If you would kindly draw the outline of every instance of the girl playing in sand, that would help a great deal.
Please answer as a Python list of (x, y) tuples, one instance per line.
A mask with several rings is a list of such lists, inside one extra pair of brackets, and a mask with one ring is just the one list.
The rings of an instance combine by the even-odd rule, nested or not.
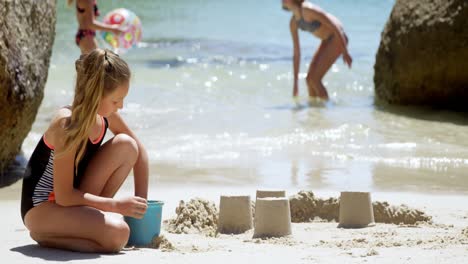
[(298, 95), (298, 77), (300, 62), (300, 49), (298, 33), (298, 28), (311, 33), (322, 41), (311, 62), (306, 79), (310, 99), (321, 98), (319, 99), (328, 100), (328, 94), (322, 82), (323, 77), (338, 57), (339, 55), (343, 55), (344, 62), (351, 68), (352, 60), (347, 48), (348, 39), (339, 20), (331, 14), (327, 13), (317, 6), (309, 2), (302, 0), (282, 0), (283, 9), (293, 12), (290, 22), (290, 29), (292, 36), (294, 53), (293, 58), (293, 68), (294, 74), (293, 95), (296, 99)]
[[(59, 109), (35, 149), (29, 161), (23, 182), (21, 208), (21, 213), (25, 226), (29, 229), (31, 237), (42, 246), (59, 248), (84, 252), (117, 252), (125, 246), (129, 237), (129, 227), (120, 215), (106, 213), (111, 212), (142, 219), (147, 207), (146, 203), (148, 184), (148, 164), (146, 150), (116, 110), (123, 108), (123, 101), (129, 90), (130, 71), (126, 62), (110, 50), (95, 49), (88, 54), (83, 55), (76, 62), (77, 77), (73, 105)], [(124, 198), (113, 198), (133, 167), (134, 172), (135, 196)], [(101, 146), (108, 127), (114, 136)]]
[[(105, 31), (111, 32), (117, 35), (125, 32), (121, 29), (120, 29), (118, 25), (108, 25), (100, 22), (95, 19), (99, 15), (99, 11), (95, 0), (76, 0), (76, 14), (79, 26), (79, 28), (76, 34), (75, 39), (76, 44), (79, 46), (82, 54), (88, 53), (98, 47), (96, 39), (95, 40), (96, 30)], [(73, 4), (74, 0), (68, 0), (68, 5), (70, 6)]]

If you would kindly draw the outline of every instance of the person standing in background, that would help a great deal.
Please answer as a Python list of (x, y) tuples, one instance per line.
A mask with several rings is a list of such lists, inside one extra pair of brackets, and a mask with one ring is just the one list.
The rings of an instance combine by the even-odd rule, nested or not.
[(75, 37), (75, 42), (80, 48), (82, 54), (88, 53), (98, 47), (98, 44), (95, 38), (97, 30), (102, 31), (106, 31), (111, 32), (117, 35), (125, 32), (117, 25), (108, 25), (99, 21), (95, 19), (100, 15), (96, 0), (68, 0), (68, 5), (72, 6), (73, 2), (76, 2), (76, 15), (79, 27)]
[(292, 37), (294, 53), (293, 58), (294, 83), (293, 86), (293, 97), (297, 99), (298, 93), (298, 77), (300, 62), (300, 47), (299, 42), (298, 29), (309, 32), (321, 40), (321, 43), (312, 60), (307, 74), (306, 81), (308, 88), (309, 98), (313, 100), (317, 98), (324, 100), (329, 100), (328, 93), (321, 80), (339, 56), (342, 55), (345, 63), (351, 68), (352, 59), (347, 48), (348, 40), (341, 23), (337, 18), (321, 9), (320, 7), (304, 0), (282, 0), (283, 9), (293, 12), (290, 22), (290, 29)]

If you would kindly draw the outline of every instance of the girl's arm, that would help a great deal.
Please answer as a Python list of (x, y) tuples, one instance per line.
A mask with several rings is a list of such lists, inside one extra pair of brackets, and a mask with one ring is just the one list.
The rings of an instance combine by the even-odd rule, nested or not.
[(109, 129), (115, 134), (123, 133), (128, 135), (133, 138), (136, 142), (138, 146), (139, 154), (136, 162), (133, 168), (134, 176), (135, 192), (135, 196), (141, 197), (147, 199), (148, 189), (148, 180), (149, 170), (148, 157), (147, 152), (143, 145), (136, 136), (123, 119), (118, 113), (114, 113), (108, 117), (109, 125)]
[(85, 9), (85, 11), (83, 14), (83, 19), (84, 27), (89, 29), (103, 31), (111, 32), (115, 34), (124, 33), (124, 31), (117, 25), (109, 25), (101, 22), (95, 19), (94, 14), (94, 1), (92, 0), (86, 0), (84, 1), (78, 1), (80, 2), (80, 6), (78, 7)]
[(298, 94), (298, 77), (300, 65), (300, 48), (298, 32), (297, 24), (294, 18), (294, 16), (292, 16), (290, 22), (290, 31), (292, 36), (293, 46), (293, 74), (294, 78), (293, 91), (293, 95), (295, 98)]
[(76, 152), (76, 148), (66, 150), (63, 140), (65, 136), (65, 131), (64, 126), (65, 118), (70, 115), (69, 110), (61, 110), (57, 118), (54, 119), (50, 127), (45, 134), (49, 143), (54, 145), (53, 186), (56, 203), (62, 206), (88, 206), (96, 208), (103, 211), (119, 213), (123, 215), (130, 216), (138, 218), (142, 217), (142, 211), (134, 208), (139, 204), (143, 205), (147, 203), (142, 199), (137, 197), (133, 197), (118, 199), (103, 197), (83, 192), (73, 187), (74, 173), (74, 159)]

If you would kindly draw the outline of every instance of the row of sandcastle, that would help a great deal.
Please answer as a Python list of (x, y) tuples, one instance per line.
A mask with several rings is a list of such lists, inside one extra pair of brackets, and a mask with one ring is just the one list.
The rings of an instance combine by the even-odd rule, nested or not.
[[(289, 200), (286, 196), (285, 191), (276, 191), (258, 190), (256, 194), (255, 209), (254, 218), (252, 213), (250, 196), (221, 196), (220, 201), (218, 225), (218, 232), (226, 234), (238, 234), (254, 228), (254, 238), (263, 237), (279, 237), (286, 236), (291, 234), (291, 216)], [(339, 227), (348, 228), (360, 228), (374, 225), (374, 216), (370, 193), (366, 192), (341, 192), (339, 211)]]

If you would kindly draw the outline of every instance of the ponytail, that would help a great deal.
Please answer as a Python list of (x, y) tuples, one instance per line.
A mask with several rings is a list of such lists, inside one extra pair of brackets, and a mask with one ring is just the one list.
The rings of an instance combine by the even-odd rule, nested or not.
[(72, 113), (66, 126), (65, 147), (66, 152), (76, 147), (76, 153), (74, 163), (75, 173), (77, 173), (79, 163), (83, 157), (85, 152), (91, 127), (95, 124), (100, 103), (103, 97), (112, 92), (121, 84), (130, 79), (130, 72), (127, 63), (110, 50), (95, 49), (88, 54), (82, 56), (75, 63), (77, 74), (74, 100), (72, 106)]

